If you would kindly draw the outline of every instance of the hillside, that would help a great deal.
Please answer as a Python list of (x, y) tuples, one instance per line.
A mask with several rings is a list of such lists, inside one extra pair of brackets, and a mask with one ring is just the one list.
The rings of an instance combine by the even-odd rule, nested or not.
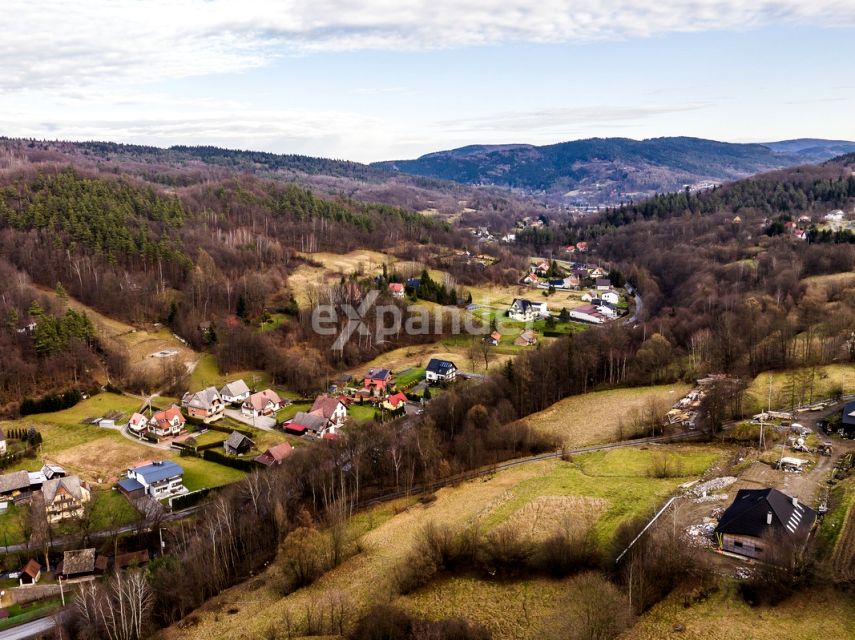
[(638, 140), (618, 138), (580, 140), (545, 146), (521, 145), (476, 145), (424, 155), (417, 159), (374, 163), (376, 168), (470, 184), (493, 185), (546, 195), (549, 199), (568, 203), (605, 204), (681, 189), (684, 185), (712, 181), (717, 182), (735, 179), (774, 169), (825, 160), (855, 150), (855, 143), (842, 141), (796, 140), (764, 144), (735, 144), (685, 137)]

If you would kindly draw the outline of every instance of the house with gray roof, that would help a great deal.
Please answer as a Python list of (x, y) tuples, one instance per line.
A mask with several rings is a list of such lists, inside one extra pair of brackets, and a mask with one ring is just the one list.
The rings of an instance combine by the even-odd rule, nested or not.
[(65, 551), (63, 555), (63, 559), (57, 573), (60, 573), (67, 578), (88, 576), (94, 574), (95, 570), (96, 552), (95, 548), (84, 549)]
[(241, 378), (234, 381), (228, 382), (220, 389), (219, 393), (224, 402), (232, 404), (240, 404), (249, 398), (251, 393), (249, 388)]
[(189, 416), (203, 420), (207, 422), (212, 422), (222, 417), (225, 406), (225, 404), (218, 390), (215, 387), (211, 386), (195, 393), (186, 392), (182, 398), (181, 403)]
[(91, 494), (87, 485), (76, 475), (60, 477), (47, 480), (42, 484), (41, 490), (47, 516), (49, 522), (54, 523), (67, 519), (81, 516), (84, 512), (84, 505), (91, 500)]
[(148, 495), (155, 499), (159, 499), (181, 494), (187, 491), (183, 484), (183, 468), (175, 462), (168, 460), (161, 460), (152, 462), (127, 470), (127, 477), (118, 483), (119, 490), (130, 498), (141, 495)]

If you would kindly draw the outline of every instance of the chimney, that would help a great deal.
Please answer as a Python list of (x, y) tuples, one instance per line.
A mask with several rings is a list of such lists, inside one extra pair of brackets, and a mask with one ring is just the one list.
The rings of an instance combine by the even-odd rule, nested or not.
[(772, 523), (773, 514), (772, 511), (768, 511), (767, 514), (766, 521), (767, 525), (771, 525)]
[(798, 507), (799, 505), (797, 497), (793, 497), (792, 500), (793, 507)]

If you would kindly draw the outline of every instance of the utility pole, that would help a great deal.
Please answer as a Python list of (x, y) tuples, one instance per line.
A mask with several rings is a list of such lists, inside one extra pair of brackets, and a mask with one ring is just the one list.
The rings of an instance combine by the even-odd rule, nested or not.
[(63, 581), (61, 575), (58, 579), (58, 581), (60, 589), (62, 606), (65, 607), (65, 602), (63, 585)]

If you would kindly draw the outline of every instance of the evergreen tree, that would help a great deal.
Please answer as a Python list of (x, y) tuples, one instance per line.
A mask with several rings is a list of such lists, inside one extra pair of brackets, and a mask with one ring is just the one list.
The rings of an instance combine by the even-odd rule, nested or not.
[(241, 319), (245, 320), (247, 315), (247, 311), (246, 302), (244, 297), (241, 293), (237, 299), (236, 308), (236, 316)]

